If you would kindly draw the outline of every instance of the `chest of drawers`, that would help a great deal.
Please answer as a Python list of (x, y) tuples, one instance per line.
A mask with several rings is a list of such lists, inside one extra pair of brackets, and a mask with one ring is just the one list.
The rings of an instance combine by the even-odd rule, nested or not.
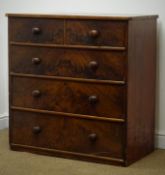
[(10, 146), (12, 150), (26, 151), (64, 157), (126, 166), (138, 160), (154, 150), (154, 134), (155, 88), (156, 56), (156, 22), (157, 16), (82, 16), (43, 15), (17, 14), (8, 14), (9, 20), (9, 87), (10, 95), (9, 99), (10, 105)]

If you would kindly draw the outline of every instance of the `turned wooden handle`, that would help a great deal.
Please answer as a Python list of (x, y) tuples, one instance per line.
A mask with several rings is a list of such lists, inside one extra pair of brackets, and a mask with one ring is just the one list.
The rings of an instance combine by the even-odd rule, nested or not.
[(42, 59), (35, 57), (37, 58), (32, 58), (32, 63), (35, 64), (40, 64), (41, 60)]
[(89, 139), (89, 140), (93, 142), (97, 140), (97, 134), (95, 133), (91, 133), (91, 135), (90, 133), (88, 137)]
[(90, 69), (95, 70), (97, 69), (99, 65), (98, 66), (98, 62), (94, 61), (90, 61), (88, 65)]
[(96, 104), (98, 101), (98, 97), (95, 95), (91, 95), (91, 97), (90, 95), (88, 99), (91, 104)]
[(94, 29), (89, 31), (89, 36), (93, 38), (95, 38), (99, 36), (99, 31)]
[(33, 132), (34, 134), (38, 134), (42, 131), (40, 126), (34, 126), (33, 128)]
[(38, 90), (33, 90), (32, 92), (32, 96), (35, 97), (39, 97), (41, 94), (42, 93)]
[(32, 33), (35, 34), (40, 34), (41, 33), (41, 29), (38, 27), (33, 27), (32, 29)]

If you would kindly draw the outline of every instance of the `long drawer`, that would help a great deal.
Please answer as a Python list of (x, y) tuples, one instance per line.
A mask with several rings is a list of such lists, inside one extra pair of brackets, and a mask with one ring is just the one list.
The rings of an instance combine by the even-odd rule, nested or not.
[(91, 155), (103, 156), (108, 157), (123, 158), (124, 142), (124, 124), (120, 123), (111, 123), (106, 121), (102, 121), (83, 119), (79, 119), (70, 117), (66, 117), (54, 115), (41, 114), (28, 112), (16, 111), (12, 111), (11, 116), (12, 114), (11, 122), (12, 126), (11, 131), (11, 143), (23, 145), (27, 145), (31, 146), (47, 148), (66, 151), (71, 152), (85, 153)]
[(125, 114), (125, 85), (116, 85), (91, 83), (77, 82), (68, 81), (64, 80), (44, 79), (39, 78), (23, 77), (13, 77), (12, 82), (12, 87), (13, 91), (12, 95), (12, 99), (11, 101), (13, 106), (17, 106), (22, 107), (48, 110), (61, 112), (72, 113), (105, 117), (124, 118)]
[(50, 48), (37, 47), (23, 46), (12, 46), (10, 51), (11, 59), (11, 71), (19, 73), (36, 74), (42, 75), (59, 76), (69, 77), (84, 78), (94, 79), (113, 80), (124, 80), (126, 76), (126, 52), (120, 51), (109, 51), (101, 50), (103, 51), (93, 50), (82, 50), (72, 49)]

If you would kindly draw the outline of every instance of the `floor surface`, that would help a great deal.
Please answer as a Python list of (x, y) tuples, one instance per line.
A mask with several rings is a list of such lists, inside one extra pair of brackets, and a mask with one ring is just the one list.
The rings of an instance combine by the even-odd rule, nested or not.
[(101, 164), (92, 163), (72, 160), (53, 157), (36, 155), (34, 154), (21, 152), (11, 151), (9, 150), (8, 139), (8, 130), (6, 129), (0, 131), (0, 175), (165, 175), (165, 150), (157, 150), (148, 156), (137, 162), (128, 167), (120, 167)]

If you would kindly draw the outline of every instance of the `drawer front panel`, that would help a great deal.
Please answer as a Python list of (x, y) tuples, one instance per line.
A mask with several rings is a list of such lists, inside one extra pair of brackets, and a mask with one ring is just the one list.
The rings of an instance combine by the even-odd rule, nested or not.
[(13, 86), (12, 105), (17, 106), (31, 108), (50, 110), (54, 111), (72, 113), (88, 115), (109, 117), (120, 118), (124, 118), (125, 110), (125, 87), (122, 85), (115, 85), (99, 84), (91, 83), (93, 84), (85, 83), (55, 80), (48, 80), (32, 78), (15, 77), (12, 81), (13, 81)]
[(83, 119), (80, 120), (75, 118), (52, 115), (50, 115), (33, 113), (29, 112), (25, 112), (13, 111), (12, 114), (11, 125), (12, 123), (11, 134), (11, 142), (17, 144), (29, 145), (32, 146), (48, 148), (67, 151), (72, 152), (86, 153), (88, 154), (101, 156), (110, 157), (122, 158), (123, 154), (124, 124), (115, 123), (111, 123), (103, 121), (98, 121)]
[(10, 41), (20, 42), (37, 43), (63, 44), (64, 40), (64, 24), (63, 20), (54, 19), (50, 19), (26, 18), (10, 18), (9, 27), (9, 37)]
[(87, 50), (65, 49), (52, 48), (34, 47), (12, 46), (10, 51), (11, 59), (11, 71), (19, 73), (35, 74), (46, 75), (57, 76), (70, 77), (95, 79), (125, 80), (126, 60), (126, 53), (121, 51), (101, 51)]
[(126, 46), (127, 36), (127, 22), (123, 21), (106, 21), (82, 20), (67, 20), (66, 25), (66, 42), (67, 44), (80, 45), (92, 45), (101, 46), (99, 45), (105, 46), (118, 46), (118, 47), (122, 46)]

